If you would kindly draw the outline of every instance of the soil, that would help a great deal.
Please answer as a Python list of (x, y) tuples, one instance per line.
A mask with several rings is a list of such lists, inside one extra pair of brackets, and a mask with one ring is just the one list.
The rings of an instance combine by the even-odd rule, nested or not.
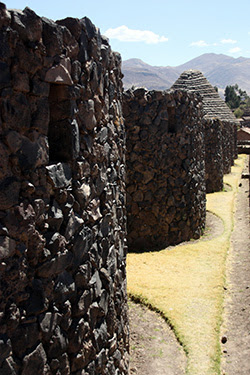
[(232, 246), (230, 250), (227, 262), (227, 286), (225, 294), (225, 306), (224, 321), (222, 329), (222, 341), (225, 342), (222, 346), (222, 375), (250, 375), (250, 257), (249, 214), (249, 186), (250, 182), (249, 175), (249, 160), (243, 172), (243, 177), (249, 177), (241, 179), (236, 201), (235, 224), (232, 236)]
[[(227, 262), (227, 286), (225, 290), (225, 310), (221, 332), (222, 342), (222, 375), (250, 375), (250, 249), (249, 226), (249, 178), (242, 178), (240, 182), (237, 196), (235, 216), (235, 225), (232, 237), (232, 245)], [(130, 321), (130, 375), (184, 375), (187, 361), (183, 349), (176, 339), (171, 329), (160, 315), (139, 304), (129, 301)], [(208, 212), (205, 233), (201, 240), (208, 240), (219, 235), (223, 229), (222, 221), (214, 215)], [(243, 172), (243, 177), (249, 177), (248, 165)]]

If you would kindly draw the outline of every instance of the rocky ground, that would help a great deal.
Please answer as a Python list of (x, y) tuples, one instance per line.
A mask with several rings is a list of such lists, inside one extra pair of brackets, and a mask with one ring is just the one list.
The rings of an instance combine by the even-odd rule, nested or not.
[[(250, 249), (249, 226), (249, 179), (242, 177), (237, 196), (235, 216), (235, 225), (232, 238), (232, 247), (228, 258), (227, 267), (227, 285), (225, 297), (225, 313), (223, 318), (222, 335), (222, 353), (222, 375), (250, 375)], [(172, 331), (161, 317), (156, 313), (149, 310), (145, 307), (130, 301), (130, 350), (131, 358), (130, 375), (183, 375), (185, 374), (186, 358), (182, 348), (177, 341)], [(221, 221), (215, 216), (208, 213), (207, 220), (207, 231), (204, 240), (211, 238), (211, 236), (218, 236), (223, 228)], [(248, 165), (244, 170), (243, 175), (249, 174)]]

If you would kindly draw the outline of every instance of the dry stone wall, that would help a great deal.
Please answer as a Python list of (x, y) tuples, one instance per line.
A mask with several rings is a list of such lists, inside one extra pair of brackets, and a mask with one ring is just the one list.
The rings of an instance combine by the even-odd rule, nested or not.
[(223, 174), (227, 174), (231, 172), (231, 167), (234, 163), (234, 157), (235, 153), (234, 146), (235, 143), (232, 135), (234, 134), (234, 125), (232, 122), (222, 121), (222, 151), (223, 159), (222, 157), (223, 163)]
[(127, 188), (128, 245), (130, 250), (151, 250), (158, 249), (200, 236), (205, 224), (205, 176), (203, 131), (201, 99), (194, 94), (178, 91), (165, 92), (155, 91), (148, 91), (142, 87), (133, 91), (129, 90), (124, 93), (123, 106), (123, 113), (125, 118), (127, 138)]
[(225, 152), (223, 154), (223, 149), (222, 134), (223, 130), (221, 121), (217, 119), (203, 119), (204, 125), (204, 129), (205, 155), (205, 169), (206, 189), (206, 193), (211, 193), (223, 190), (223, 176), (224, 172), (223, 163), (223, 156)]
[(0, 3), (0, 172), (0, 374), (10, 375), (51, 374), (128, 374), (128, 326), (126, 296), (125, 246), (126, 218), (124, 210), (125, 194), (125, 136), (121, 110), (122, 90), (121, 60), (119, 54), (113, 53), (107, 41), (88, 18), (78, 19), (69, 18), (56, 22), (38, 16), (27, 7), (22, 11), (7, 11), (5, 5)]
[[(200, 94), (202, 98), (204, 118), (204, 126), (212, 126), (212, 129), (205, 129), (205, 136), (212, 136), (211, 142), (209, 139), (205, 140), (206, 166), (206, 178), (207, 192), (219, 191), (223, 188), (223, 183), (221, 173), (221, 169), (223, 169), (223, 173), (230, 173), (234, 161), (237, 157), (237, 127), (238, 121), (232, 112), (226, 104), (220, 97), (218, 93), (200, 71), (194, 70), (191, 69), (182, 73), (172, 87), (173, 89), (186, 90)], [(217, 157), (212, 147), (214, 147), (213, 143), (217, 137), (218, 141), (221, 136), (222, 150), (222, 157), (219, 159), (220, 152), (217, 146), (218, 153)], [(218, 126), (218, 120), (221, 120), (221, 127)], [(214, 134), (216, 130), (218, 130), (218, 135)], [(219, 174), (216, 177), (216, 168)]]

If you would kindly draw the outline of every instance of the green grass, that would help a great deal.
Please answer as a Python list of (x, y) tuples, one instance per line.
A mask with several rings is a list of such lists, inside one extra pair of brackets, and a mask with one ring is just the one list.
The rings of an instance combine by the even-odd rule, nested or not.
[(220, 331), (225, 279), (225, 262), (230, 243), (231, 232), (233, 228), (233, 216), (235, 196), (246, 156), (241, 155), (232, 168), (232, 173), (225, 176), (224, 182), (233, 188), (226, 191), (207, 195), (207, 209), (222, 219), (224, 226), (224, 232), (216, 238), (205, 241), (191, 242), (157, 252), (149, 252), (141, 254), (131, 253), (127, 257), (128, 291), (129, 295), (159, 312), (167, 321), (173, 329), (177, 338), (182, 345), (188, 357), (187, 374), (194, 375), (220, 375)]

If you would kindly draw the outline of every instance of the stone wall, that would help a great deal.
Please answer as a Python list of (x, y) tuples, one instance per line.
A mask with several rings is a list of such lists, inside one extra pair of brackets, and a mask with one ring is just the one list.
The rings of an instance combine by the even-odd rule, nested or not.
[(216, 119), (204, 119), (204, 131), (205, 153), (205, 169), (206, 189), (206, 193), (211, 193), (223, 190), (223, 159), (222, 136), (222, 124), (220, 120)]
[(128, 245), (130, 250), (151, 250), (164, 248), (168, 245), (199, 237), (205, 225), (205, 178), (203, 131), (201, 104), (200, 98), (194, 94), (178, 91), (164, 92), (150, 91), (140, 88), (133, 91), (126, 91), (123, 100), (123, 112), (126, 124), (127, 142), (127, 206), (128, 228)]
[(125, 137), (121, 110), (122, 86), (119, 54), (113, 53), (107, 41), (87, 17), (80, 20), (69, 18), (56, 22), (38, 16), (28, 8), (23, 11), (6, 11), (5, 5), (0, 3), (0, 152), (1, 156), (0, 175), (0, 374), (80, 374), (128, 374), (128, 326), (126, 297), (125, 244)]
[(235, 142), (234, 141), (234, 127), (233, 123), (226, 121), (222, 121), (222, 145), (223, 165), (223, 174), (227, 174), (231, 172), (231, 167), (234, 163), (234, 154), (235, 156), (234, 146)]
[[(213, 134), (211, 142), (217, 137), (222, 136), (222, 151), (223, 173), (230, 173), (231, 167), (234, 163), (234, 161), (237, 157), (237, 126), (239, 122), (219, 94), (201, 72), (196, 70), (192, 70), (184, 71), (176, 81), (172, 87), (173, 89), (186, 90), (200, 94), (202, 98), (204, 121), (205, 127), (215, 121), (220, 120), (222, 129), (219, 135)], [(205, 156), (210, 165), (206, 167), (206, 176), (208, 192), (218, 191), (220, 190), (213, 190), (222, 188), (221, 177), (221, 167), (218, 168), (218, 176), (216, 176), (216, 169), (219, 165), (219, 159), (215, 155), (214, 151), (208, 146), (207, 150), (209, 154)], [(206, 129), (204, 132), (211, 136), (210, 129)], [(210, 140), (206, 140), (205, 142), (209, 146)], [(211, 182), (215, 177), (216, 181), (211, 185)], [(214, 156), (210, 159), (210, 153)], [(215, 163), (213, 166), (213, 159)]]

